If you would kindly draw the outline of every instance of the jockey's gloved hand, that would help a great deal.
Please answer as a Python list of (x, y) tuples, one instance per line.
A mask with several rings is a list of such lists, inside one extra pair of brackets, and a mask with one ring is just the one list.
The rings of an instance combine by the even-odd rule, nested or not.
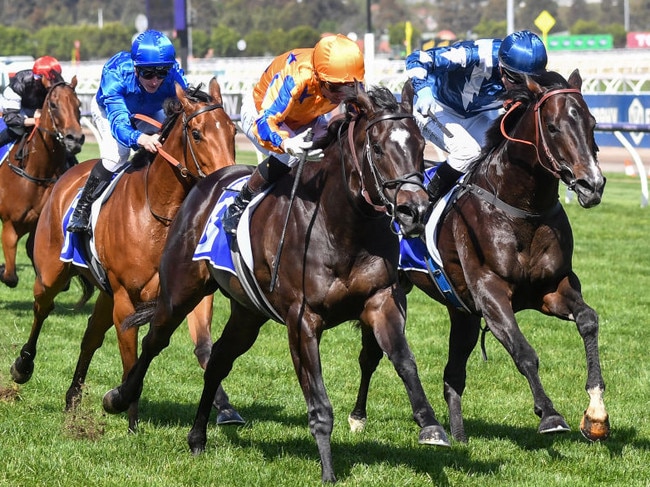
[(322, 159), (324, 155), (322, 149), (312, 149), (313, 145), (313, 141), (311, 139), (312, 129), (308, 129), (303, 132), (293, 137), (285, 139), (280, 146), (284, 151), (284, 152), (294, 157), (301, 158), (312, 161), (317, 161)]
[(428, 116), (429, 111), (435, 112), (436, 102), (433, 96), (431, 88), (427, 86), (419, 90), (416, 95), (416, 100), (414, 106), (417, 112), (418, 112), (424, 116)]

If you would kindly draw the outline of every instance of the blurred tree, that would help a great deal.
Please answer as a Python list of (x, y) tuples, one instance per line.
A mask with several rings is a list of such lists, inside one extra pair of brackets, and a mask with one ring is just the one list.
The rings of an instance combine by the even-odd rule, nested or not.
[(526, 2), (522, 8), (516, 9), (515, 16), (515, 30), (521, 30), (526, 29), (540, 34), (540, 29), (536, 27), (534, 22), (541, 12), (545, 10), (549, 12), (554, 18), (556, 23), (549, 33), (560, 32), (566, 29), (562, 20), (558, 14), (558, 6), (555, 0), (537, 0)]
[(502, 39), (507, 35), (507, 21), (505, 20), (484, 19), (472, 29), (478, 38), (489, 39), (497, 38)]
[(468, 33), (479, 23), (482, 14), (481, 1), (473, 0), (440, 0), (435, 7), (435, 17), (438, 23), (437, 30), (450, 30), (456, 34), (459, 39), (466, 38)]

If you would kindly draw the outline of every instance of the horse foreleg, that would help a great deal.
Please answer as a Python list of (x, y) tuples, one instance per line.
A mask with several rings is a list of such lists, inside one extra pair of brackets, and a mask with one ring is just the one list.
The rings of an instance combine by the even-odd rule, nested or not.
[(300, 305), (295, 305), (291, 309), (286, 319), (291, 356), (296, 374), (307, 405), (309, 429), (316, 442), (321, 463), (321, 474), (322, 482), (336, 482), (331, 449), (331, 435), (333, 428), (333, 410), (325, 388), (322, 373), (319, 345), (323, 329), (322, 318), (308, 310), (303, 310)]
[(362, 348), (358, 360), (361, 372), (360, 384), (355, 405), (348, 418), (348, 422), (353, 432), (360, 432), (364, 430), (367, 419), (367, 400), (369, 392), (370, 381), (383, 355), (383, 353), (374, 336), (372, 329), (366, 326), (362, 326), (361, 330), (362, 334)]
[[(487, 302), (480, 304), (479, 308), (483, 310), (483, 316), (490, 330), (499, 341), (507, 350), (519, 371), (528, 381), (534, 399), (534, 413), (540, 417), (539, 433), (554, 433), (571, 431), (564, 418), (556, 411), (551, 400), (547, 395), (542, 385), (539, 375), (539, 360), (535, 351), (526, 339), (518, 326), (510, 301), (503, 295), (494, 291), (495, 286), (491, 286), (493, 290)], [(490, 285), (484, 287), (490, 290)]]
[(446, 433), (436, 418), (435, 414), (425, 394), (418, 372), (415, 359), (407, 342), (404, 331), (405, 323), (406, 298), (401, 288), (388, 288), (374, 295), (371, 299), (367, 301), (360, 320), (373, 328), (375, 338), (381, 348), (387, 355), (405, 386), (411, 405), (414, 419), (420, 427), (419, 443), (441, 446), (451, 446)]
[(11, 221), (9, 220), (3, 221), (2, 236), (2, 244), (5, 263), (0, 265), (0, 280), (10, 288), (15, 288), (18, 283), (18, 277), (16, 273), (16, 264), (17, 244), (20, 237), (17, 233)]
[(453, 438), (461, 442), (468, 442), (464, 426), (461, 400), (466, 384), (466, 374), (467, 362), (478, 341), (480, 329), (480, 317), (463, 313), (452, 307), (448, 307), (451, 323), (449, 339), (449, 354), (443, 377), (444, 381), (443, 390), (445, 400), (448, 406), (450, 421), (450, 427)]
[[(572, 274), (558, 286), (558, 293), (549, 296), (544, 300), (549, 312), (564, 319), (571, 319), (575, 321), (578, 331), (582, 338), (586, 354), (587, 370), (586, 390), (590, 397), (589, 407), (585, 410), (580, 426), (580, 430), (585, 437), (592, 441), (606, 440), (610, 433), (610, 427), (608, 414), (604, 404), (605, 383), (602, 375), (599, 355), (598, 336), (599, 326), (597, 313), (585, 303), (580, 292), (580, 284), (576, 274)], [(561, 295), (561, 299), (556, 298)]]
[(66, 394), (66, 411), (72, 410), (77, 406), (81, 399), (83, 385), (91, 362), (95, 352), (102, 346), (106, 332), (112, 325), (112, 312), (113, 302), (110, 296), (102, 292), (97, 299), (92, 313), (87, 322), (87, 327), (80, 346), (80, 352), (71, 384)]
[[(201, 301), (187, 317), (188, 327), (192, 340), (195, 345), (194, 352), (198, 360), (201, 367), (205, 369), (210, 356), (212, 346), (211, 327), (213, 304), (213, 294), (203, 297)], [(246, 423), (243, 419), (230, 403), (229, 398), (222, 386), (220, 385), (214, 398), (213, 405), (217, 412), (216, 424), (220, 425), (238, 425)]]
[(14, 381), (19, 384), (23, 384), (30, 380), (34, 369), (34, 362), (37, 351), (37, 344), (43, 324), (49, 314), (54, 308), (54, 298), (58, 293), (63, 285), (59, 280), (51, 287), (43, 285), (42, 276), (37, 274), (34, 286), (33, 321), (29, 337), (27, 341), (21, 349), (20, 356), (16, 358), (10, 369), (10, 373)]

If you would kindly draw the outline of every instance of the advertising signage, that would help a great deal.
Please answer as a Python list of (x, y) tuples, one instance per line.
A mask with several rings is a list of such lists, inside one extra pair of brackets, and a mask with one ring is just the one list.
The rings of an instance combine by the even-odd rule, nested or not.
[(572, 51), (581, 50), (594, 50), (613, 49), (613, 36), (610, 34), (587, 34), (583, 35), (549, 35), (547, 39), (547, 49), (551, 51), (568, 50)]

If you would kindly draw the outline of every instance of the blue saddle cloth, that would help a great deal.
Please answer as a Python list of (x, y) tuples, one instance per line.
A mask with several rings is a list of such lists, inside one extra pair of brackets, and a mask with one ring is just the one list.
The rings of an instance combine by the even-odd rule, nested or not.
[[(223, 192), (212, 211), (193, 256), (193, 260), (207, 260), (214, 268), (228, 271), (235, 275), (237, 275), (231, 253), (230, 247), (232, 236), (222, 228), (222, 220), (227, 208), (232, 202), (249, 177), (246, 176), (234, 182)], [(242, 234), (239, 238), (243, 238)]]
[[(3, 146), (0, 146), (0, 165), (4, 162), (8, 155), (15, 142), (10, 143)], [(0, 132), (6, 129), (7, 127), (2, 117), (0, 117)]]

